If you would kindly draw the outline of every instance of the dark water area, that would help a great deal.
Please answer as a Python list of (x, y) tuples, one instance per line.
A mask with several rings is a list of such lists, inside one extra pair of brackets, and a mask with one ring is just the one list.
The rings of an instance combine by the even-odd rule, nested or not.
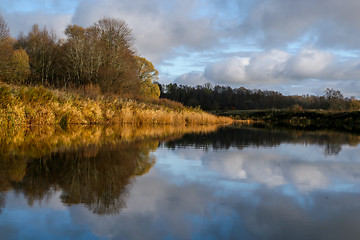
[(158, 130), (144, 130), (135, 134), (129, 130), (98, 129), (76, 130), (70, 133), (39, 131), (33, 135), (28, 131), (18, 134), (0, 136), (0, 239), (360, 239), (360, 136), (348, 133), (321, 131), (272, 130), (230, 126), (208, 130), (177, 132), (167, 130), (160, 134)]

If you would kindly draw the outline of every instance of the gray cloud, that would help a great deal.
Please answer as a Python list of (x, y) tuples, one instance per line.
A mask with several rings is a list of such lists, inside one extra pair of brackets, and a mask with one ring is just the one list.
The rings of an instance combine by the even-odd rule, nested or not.
[(199, 11), (203, 10), (207, 5), (195, 0), (177, 0), (173, 1), (159, 0), (154, 1), (140, 0), (136, 1), (128, 0), (123, 1), (109, 0), (101, 1), (97, 0), (89, 3), (84, 1), (80, 3), (73, 18), (73, 23), (85, 26), (89, 25), (100, 18), (106, 16), (120, 18), (125, 20), (133, 30), (136, 40), (136, 46), (140, 54), (151, 59), (153, 62), (158, 62), (174, 55), (174, 50), (179, 47), (186, 47), (196, 49), (204, 49), (214, 45), (218, 42), (219, 35), (214, 27), (215, 16), (200, 16)]
[(360, 21), (360, 16), (357, 11), (360, 7), (360, 2), (356, 0), (345, 0), (341, 1), (335, 0), (295, 0), (291, 1), (285, 0), (258, 0), (253, 6), (248, 16), (241, 26), (243, 33), (253, 35), (262, 46), (271, 48), (278, 47), (283, 47), (290, 42), (299, 41), (307, 34), (308, 41), (318, 44), (316, 45), (336, 48), (357, 49), (360, 44), (360, 32), (356, 30)]
[[(156, 63), (176, 55), (176, 50), (183, 47), (187, 49), (202, 50), (217, 46), (222, 35), (220, 34), (221, 28), (217, 27), (220, 20), (217, 13), (213, 8), (213, 3), (196, 0), (175, 0), (170, 2), (165, 0), (156, 0), (150, 2), (146, 0), (139, 0), (135, 1), (131, 0), (120, 1), (114, 0), (100, 0), (86, 1), (82, 0), (76, 1), (77, 5), (72, 15), (64, 14), (67, 0), (62, 4), (58, 1), (47, 2), (38, 0), (32, 4), (40, 7), (34, 7), (35, 11), (16, 11), (18, 5), (10, 1), (3, 3), (3, 6), (10, 7), (9, 12), (5, 9), (2, 11), (12, 30), (13, 35), (17, 35), (20, 31), (27, 32), (31, 27), (35, 23), (53, 28), (60, 37), (64, 37), (63, 32), (67, 24), (77, 24), (86, 27), (91, 25), (98, 20), (104, 17), (112, 17), (125, 20), (132, 29), (136, 38), (136, 47), (139, 53)], [(54, 13), (55, 7), (58, 11)]]
[(25, 33), (29, 31), (34, 24), (38, 24), (41, 28), (46, 26), (48, 30), (52, 31), (59, 37), (64, 37), (64, 28), (71, 23), (72, 15), (68, 14), (69, 15), (55, 14), (49, 14), (39, 11), (35, 11), (37, 12), (23, 13), (18, 12), (9, 14), (7, 13), (4, 14), (4, 17), (8, 23), (11, 33), (11, 35), (17, 37), (19, 33), (23, 32)]

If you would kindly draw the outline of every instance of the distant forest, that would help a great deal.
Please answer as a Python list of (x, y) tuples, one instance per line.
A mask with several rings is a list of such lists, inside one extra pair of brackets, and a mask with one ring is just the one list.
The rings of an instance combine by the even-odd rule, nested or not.
[(160, 85), (161, 93), (160, 98), (165, 98), (179, 102), (187, 106), (196, 107), (200, 107), (204, 110), (208, 111), (225, 110), (247, 110), (270, 109), (290, 109), (294, 110), (311, 109), (336, 110), (339, 111), (360, 110), (360, 101), (354, 98), (345, 98), (340, 91), (332, 89), (326, 89), (323, 96), (305, 95), (293, 95), (287, 96), (275, 91), (250, 90), (243, 87), (237, 88), (232, 88), (228, 86), (221, 86), (217, 85), (213, 87), (209, 84), (194, 87), (174, 84), (170, 84), (166, 85)]

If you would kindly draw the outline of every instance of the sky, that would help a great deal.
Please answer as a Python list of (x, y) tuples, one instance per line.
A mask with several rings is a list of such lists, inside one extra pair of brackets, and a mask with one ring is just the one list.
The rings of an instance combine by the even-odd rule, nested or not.
[(340, 90), (346, 98), (353, 96), (360, 99), (360, 13), (360, 1), (356, 0), (194, 0), (22, 0), (0, 0), (0, 11), (11, 30), (11, 35), (16, 38), (21, 31), (26, 34), (35, 23), (53, 30), (59, 38), (64, 38), (64, 31), (67, 25), (75, 24), (87, 27), (104, 17), (111, 17), (124, 20), (134, 32), (136, 53), (153, 62), (160, 73), (159, 82), (165, 84), (172, 82), (194, 86), (207, 83), (266, 90), (275, 90), (285, 94), (308, 94), (323, 95), (326, 88)]

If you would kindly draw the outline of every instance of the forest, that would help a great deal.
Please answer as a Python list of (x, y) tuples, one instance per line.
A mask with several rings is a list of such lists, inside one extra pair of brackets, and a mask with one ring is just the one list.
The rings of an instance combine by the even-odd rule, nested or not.
[(10, 30), (0, 14), (0, 81), (10, 84), (23, 85), (40, 85), (52, 88), (85, 88), (94, 92), (104, 94), (108, 93), (120, 96), (138, 96), (158, 98), (160, 94), (159, 88), (154, 82), (158, 77), (158, 73), (151, 62), (142, 57), (136, 55), (133, 45), (134, 37), (131, 30), (124, 21), (111, 18), (104, 18), (87, 28), (76, 25), (70, 25), (65, 29), (66, 39), (60, 39), (45, 27), (41, 29), (36, 23), (26, 35), (20, 34), (16, 40), (10, 36)]
[(252, 90), (242, 87), (234, 89), (228, 86), (221, 86), (217, 85), (213, 87), (211, 84), (199, 85), (195, 87), (182, 85), (178, 85), (174, 83), (166, 85), (160, 85), (161, 93), (160, 98), (165, 98), (179, 102), (185, 105), (194, 107), (199, 106), (204, 110), (208, 111), (227, 110), (249, 110), (272, 109), (287, 109), (291, 110), (314, 109), (345, 111), (360, 110), (360, 102), (353, 97), (349, 98), (345, 98), (340, 91), (328, 88), (324, 92), (324, 96), (304, 95), (284, 95), (280, 92), (263, 90), (256, 89)]

